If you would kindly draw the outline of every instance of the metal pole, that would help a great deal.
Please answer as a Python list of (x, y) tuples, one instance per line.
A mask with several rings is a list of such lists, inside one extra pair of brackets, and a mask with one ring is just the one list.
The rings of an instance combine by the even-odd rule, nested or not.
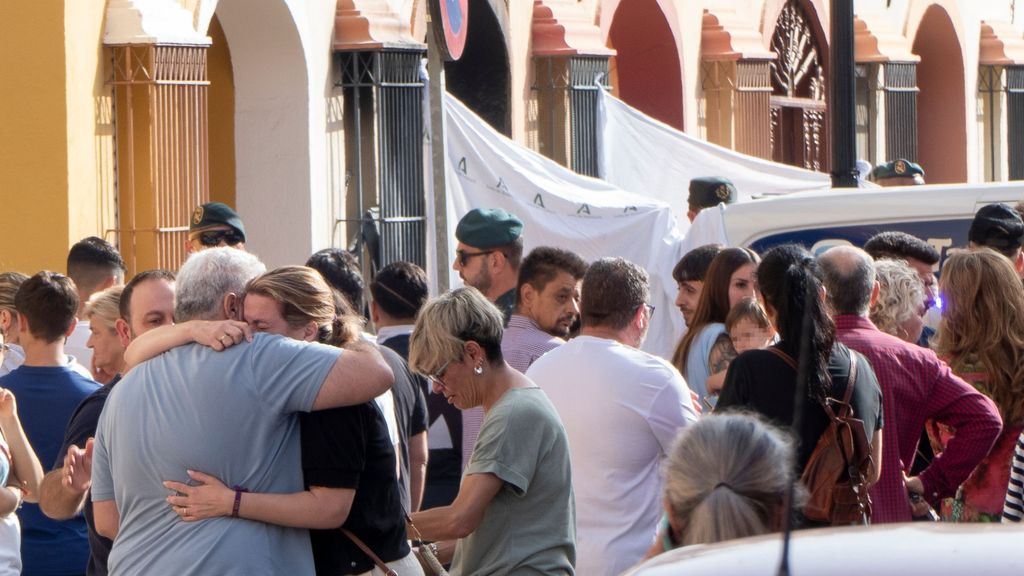
[(433, 177), (434, 203), (434, 222), (438, 294), (449, 291), (449, 248), (448, 243), (446, 173), (447, 157), (445, 141), (445, 118), (443, 102), (444, 87), (443, 82), (443, 61), (440, 47), (435, 36), (436, 27), (430, 26), (427, 34), (428, 46), (428, 74), (430, 79), (431, 149), (431, 157)]
[(849, 188), (857, 186), (856, 156), (855, 75), (854, 44), (854, 19), (853, 0), (833, 0), (830, 20), (831, 38), (830, 63), (831, 73), (831, 100), (828, 105), (831, 122), (832, 144), (831, 148), (832, 168), (831, 173), (833, 188)]

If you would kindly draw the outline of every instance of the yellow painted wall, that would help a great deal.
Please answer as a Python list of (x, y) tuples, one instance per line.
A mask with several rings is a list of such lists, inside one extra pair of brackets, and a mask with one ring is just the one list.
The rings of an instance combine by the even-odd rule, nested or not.
[(109, 69), (109, 53), (102, 46), (104, 19), (103, 2), (66, 1), (64, 18), (66, 61), (66, 85), (68, 170), (68, 240), (72, 244), (87, 236), (99, 236), (116, 243), (116, 195), (114, 161), (114, 144), (111, 90), (105, 84)]
[(0, 2), (0, 204), (4, 217), (0, 226), (0, 269), (33, 273), (41, 269), (63, 270), (69, 242), (67, 190), (68, 186), (67, 110), (65, 95), (66, 76), (63, 2), (45, 1), (41, 2)]

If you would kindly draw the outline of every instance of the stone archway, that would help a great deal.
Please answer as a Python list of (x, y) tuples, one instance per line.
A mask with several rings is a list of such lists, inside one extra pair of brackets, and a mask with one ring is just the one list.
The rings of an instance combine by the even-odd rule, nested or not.
[(647, 114), (680, 130), (684, 129), (684, 110), (681, 68), (678, 48), (666, 16), (656, 0), (622, 0), (614, 14), (609, 33), (609, 43), (616, 52), (612, 66), (612, 74), (617, 80), (618, 95), (623, 100)]
[(465, 51), (460, 60), (445, 63), (446, 83), (447, 91), (465, 104), (494, 128), (507, 136), (511, 136), (511, 120), (510, 93), (511, 73), (503, 14), (497, 13), (504, 7), (495, 7), (487, 0), (469, 0), (469, 29)]
[[(230, 51), (235, 93), (235, 111), (236, 207), (246, 224), (247, 246), (270, 265), (293, 262), (311, 252), (314, 233), (313, 196), (323, 194), (311, 188), (310, 92), (305, 51), (291, 10), (286, 0), (219, 0), (215, 10)], [(287, 221), (287, 234), (282, 238), (281, 225)]]
[(912, 52), (922, 59), (917, 66), (918, 100), (918, 121), (919, 161), (925, 171), (925, 178), (928, 183), (953, 183), (967, 181), (967, 152), (965, 74), (961, 43), (949, 14), (944, 7), (935, 4), (926, 9), (914, 36)]

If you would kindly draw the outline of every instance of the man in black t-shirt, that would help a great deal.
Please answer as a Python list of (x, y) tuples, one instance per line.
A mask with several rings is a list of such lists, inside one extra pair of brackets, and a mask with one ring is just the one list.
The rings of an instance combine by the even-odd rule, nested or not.
[[(461, 463), (462, 415), (460, 410), (447, 402), (443, 395), (432, 392), (426, 379), (420, 375), (409, 372), (406, 366), (399, 370), (393, 368), (396, 375), (395, 393), (396, 406), (401, 413), (407, 396), (414, 401), (409, 417), (407, 460), (403, 449), (403, 481), (407, 477), (411, 495), (409, 512), (450, 504), (457, 494), (461, 478)], [(393, 350), (406, 361), (408, 357), (409, 340), (418, 312), (427, 301), (429, 289), (425, 271), (414, 263), (400, 261), (389, 264), (380, 270), (369, 286), (373, 297), (370, 308), (372, 320), (377, 329), (378, 344)], [(406, 373), (416, 389), (414, 396), (401, 389), (400, 381)], [(400, 428), (405, 415), (399, 414)]]
[[(70, 419), (66, 428), (64, 440), (52, 469), (45, 477), (41, 486), (39, 504), (44, 514), (53, 519), (62, 520), (84, 513), (88, 530), (90, 554), (86, 575), (106, 576), (107, 572), (107, 557), (113, 542), (96, 533), (89, 494), (90, 480), (89, 473), (92, 457), (91, 439), (95, 435), (100, 415), (110, 392), (120, 379), (119, 373), (112, 381), (83, 400)], [(174, 295), (174, 274), (163, 270), (150, 270), (136, 275), (123, 289), (119, 305), (120, 319), (114, 324), (123, 345), (127, 346), (138, 335), (159, 326), (173, 323)]]

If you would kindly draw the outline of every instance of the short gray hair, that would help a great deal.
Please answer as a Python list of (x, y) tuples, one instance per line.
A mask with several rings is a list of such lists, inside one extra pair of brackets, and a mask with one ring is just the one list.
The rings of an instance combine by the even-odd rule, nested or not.
[(899, 337), (900, 325), (916, 314), (920, 305), (925, 300), (923, 284), (916, 272), (903, 260), (879, 260), (875, 265), (876, 276), (880, 286), (879, 297), (870, 310), (870, 318), (880, 331)]
[(639, 307), (647, 303), (650, 296), (648, 274), (642, 267), (622, 258), (603, 258), (591, 264), (584, 276), (581, 289), (581, 316), (583, 327), (600, 326), (618, 330), (626, 327)]
[(221, 319), (220, 308), (225, 296), (230, 293), (243, 295), (246, 283), (267, 271), (264, 265), (256, 256), (231, 246), (204, 250), (192, 254), (181, 268), (177, 276), (175, 300), (175, 321), (180, 322), (196, 319)]
[(501, 312), (474, 287), (463, 287), (444, 294), (428, 302), (419, 314), (409, 342), (409, 366), (419, 374), (429, 375), (434, 373), (447, 363), (460, 360), (463, 355), (464, 344), (469, 341), (477, 342), (484, 351), (490, 364), (497, 365), (503, 361), (501, 346), (504, 319)]
[(867, 314), (875, 280), (874, 262), (871, 256), (863, 250), (850, 246), (836, 246), (818, 257), (819, 264), (824, 274), (824, 282), (831, 310), (834, 315), (844, 315), (849, 314), (862, 316)]

